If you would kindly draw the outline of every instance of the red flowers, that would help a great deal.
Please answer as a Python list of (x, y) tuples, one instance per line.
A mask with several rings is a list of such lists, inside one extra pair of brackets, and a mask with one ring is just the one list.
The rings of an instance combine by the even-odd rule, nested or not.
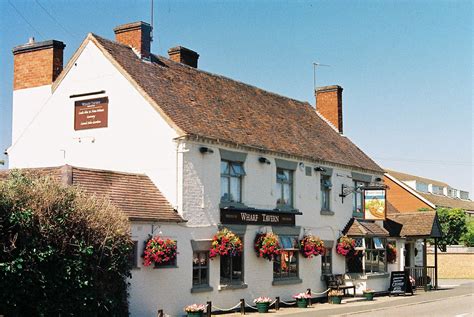
[(395, 263), (396, 261), (397, 253), (396, 246), (391, 243), (388, 243), (387, 246), (387, 262), (390, 263)]
[(237, 256), (241, 254), (242, 250), (242, 243), (240, 238), (231, 231), (226, 228), (224, 228), (217, 232), (214, 236), (212, 240), (210, 252), (209, 257), (212, 258), (218, 255), (224, 256), (226, 255), (233, 256)]
[(258, 233), (255, 238), (254, 243), (254, 248), (256, 252), (258, 257), (265, 258), (272, 262), (275, 256), (279, 255), (281, 251), (281, 247), (278, 238), (278, 236), (272, 233)]
[(318, 237), (313, 235), (308, 235), (303, 237), (303, 238), (300, 242), (300, 250), (302, 254), (305, 258), (311, 258), (318, 255), (323, 254), (325, 251), (324, 244), (322, 240)]
[(347, 256), (354, 253), (355, 249), (355, 240), (346, 236), (341, 236), (343, 237), (340, 237), (336, 247), (336, 252), (344, 256)]
[(176, 257), (177, 253), (177, 245), (175, 240), (168, 239), (164, 240), (160, 236), (156, 236), (151, 238), (146, 242), (145, 249), (143, 254), (144, 262), (143, 261), (144, 266), (150, 266), (153, 262), (156, 265), (163, 265), (168, 264), (173, 261)]

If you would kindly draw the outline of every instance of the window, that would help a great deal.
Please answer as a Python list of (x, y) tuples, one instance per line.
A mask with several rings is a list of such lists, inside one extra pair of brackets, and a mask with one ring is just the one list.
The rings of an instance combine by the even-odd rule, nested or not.
[(129, 264), (132, 269), (134, 268), (138, 268), (138, 241), (132, 241), (133, 243), (131, 251), (130, 249), (129, 258)]
[(298, 278), (298, 255), (299, 251), (298, 244), (298, 238), (295, 236), (279, 236), (280, 244), (282, 248), (280, 256), (277, 256), (273, 262), (273, 273), (274, 279), (281, 279)]
[(205, 286), (209, 286), (209, 251), (203, 251), (201, 252), (193, 252), (193, 287)]
[(285, 169), (277, 168), (277, 172), (276, 179), (277, 179), (276, 184), (277, 206), (286, 206), (293, 207), (293, 171)]
[(321, 175), (320, 181), (321, 187), (321, 209), (324, 210), (329, 211), (330, 209), (330, 193), (332, 185), (331, 180), (331, 176), (327, 175)]
[(422, 192), (428, 192), (428, 185), (426, 183), (422, 183), (417, 181), (416, 184), (416, 190)]
[(241, 285), (243, 282), (243, 255), (237, 256), (220, 256), (220, 285)]
[(443, 195), (443, 187), (435, 185), (434, 186), (433, 184), (432, 189), (433, 194)]
[(460, 198), (465, 200), (469, 200), (469, 192), (465, 191), (460, 191)]
[(226, 161), (221, 161), (221, 202), (241, 202), (242, 177), (245, 176), (245, 171), (243, 167), (242, 163)]
[(325, 248), (325, 251), (323, 255), (322, 253), (321, 264), (321, 269), (322, 275), (331, 275), (332, 273), (332, 248)]
[(365, 272), (367, 273), (386, 272), (386, 250), (385, 252), (386, 239), (379, 238), (373, 237), (375, 238), (365, 238)]
[(362, 209), (363, 192), (362, 187), (368, 185), (368, 183), (359, 181), (354, 181), (354, 188), (356, 189), (354, 193), (353, 206), (353, 216), (358, 217), (362, 217), (363, 207)]

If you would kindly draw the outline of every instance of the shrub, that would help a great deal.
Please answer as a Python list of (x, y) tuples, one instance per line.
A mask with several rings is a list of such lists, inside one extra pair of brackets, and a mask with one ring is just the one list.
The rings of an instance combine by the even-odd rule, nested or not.
[(111, 205), (109, 201), (92, 197), (74, 187), (61, 185), (50, 178), (13, 170), (6, 179), (0, 181), (0, 263), (0, 314), (27, 316), (74, 315), (108, 315), (123, 316), (128, 315), (127, 294), (127, 279), (130, 271), (128, 256), (131, 249), (128, 220), (120, 211)]

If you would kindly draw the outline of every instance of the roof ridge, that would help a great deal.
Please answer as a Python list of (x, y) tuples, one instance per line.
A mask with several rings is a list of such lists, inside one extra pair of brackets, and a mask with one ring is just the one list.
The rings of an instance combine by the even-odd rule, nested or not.
[(70, 167), (74, 170), (78, 170), (96, 172), (111, 173), (115, 174), (135, 176), (142, 176), (149, 177), (144, 173), (132, 172), (128, 172), (111, 170), (96, 168), (81, 167), (69, 165), (67, 163), (66, 165), (60, 166), (58, 167), (68, 166), (72, 166)]

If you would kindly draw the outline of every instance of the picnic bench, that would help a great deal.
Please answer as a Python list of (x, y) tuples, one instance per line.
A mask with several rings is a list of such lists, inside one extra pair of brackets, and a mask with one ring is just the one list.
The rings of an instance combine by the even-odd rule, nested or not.
[(326, 275), (325, 278), (327, 286), (330, 290), (342, 290), (344, 295), (349, 295), (349, 294), (348, 290), (353, 289), (352, 294), (354, 298), (356, 295), (356, 289), (355, 285), (346, 285), (345, 282), (343, 274), (333, 274), (331, 275)]

